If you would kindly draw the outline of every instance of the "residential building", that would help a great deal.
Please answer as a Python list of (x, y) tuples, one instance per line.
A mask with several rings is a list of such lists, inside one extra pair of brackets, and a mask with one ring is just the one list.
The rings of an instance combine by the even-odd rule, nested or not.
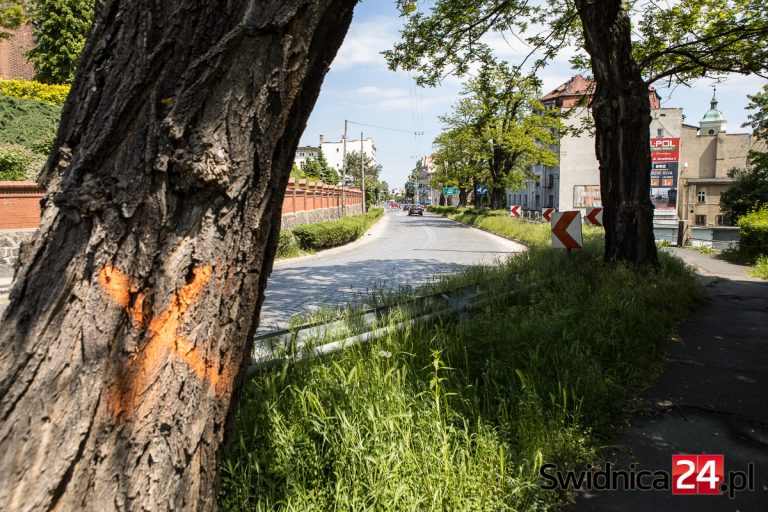
[(320, 148), (312, 146), (301, 146), (297, 148), (295, 155), (294, 164), (299, 168), (303, 169), (308, 161), (317, 159), (319, 152)]
[(720, 206), (720, 196), (735, 180), (727, 175), (730, 169), (746, 167), (747, 156), (750, 151), (768, 151), (765, 141), (758, 140), (750, 133), (726, 133), (727, 119), (719, 109), (717, 99), (714, 95), (710, 103), (710, 108), (699, 122), (699, 126), (683, 124), (681, 136), (681, 178), (682, 184), (678, 217), (686, 223), (686, 239), (694, 238), (692, 230), (698, 227), (717, 228), (723, 226), (725, 222)]
[[(435, 171), (434, 158), (434, 154), (420, 158), (418, 170), (418, 176), (416, 182), (416, 192), (415, 201), (421, 204), (426, 205), (438, 204), (441, 190), (432, 187), (432, 178)], [(458, 204), (458, 197), (455, 202)]]
[[(343, 166), (344, 143), (343, 139), (337, 142), (325, 141), (324, 136), (320, 134), (320, 146), (327, 161), (329, 166), (341, 173)], [(376, 148), (372, 138), (363, 138), (362, 145), (362, 149), (364, 154), (376, 162)], [(360, 139), (347, 139), (346, 144), (346, 153), (360, 152), (361, 148), (361, 143)]]

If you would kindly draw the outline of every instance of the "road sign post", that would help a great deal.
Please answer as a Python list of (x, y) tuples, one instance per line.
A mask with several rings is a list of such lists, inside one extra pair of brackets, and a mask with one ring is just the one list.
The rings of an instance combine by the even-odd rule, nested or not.
[(586, 209), (586, 220), (591, 224), (595, 226), (603, 226), (603, 207), (591, 207)]
[(578, 249), (583, 247), (582, 227), (581, 214), (579, 211), (567, 211), (565, 212), (553, 212), (551, 222), (552, 236), (551, 243), (553, 248), (562, 248), (567, 249), (569, 256), (572, 249)]
[(510, 215), (516, 218), (520, 218), (521, 216), (521, 205), (512, 205), (510, 208)]

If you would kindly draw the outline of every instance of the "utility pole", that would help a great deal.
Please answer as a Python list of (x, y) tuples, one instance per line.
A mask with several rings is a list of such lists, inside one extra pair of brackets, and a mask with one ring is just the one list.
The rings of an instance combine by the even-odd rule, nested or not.
[(348, 120), (345, 119), (344, 124), (343, 147), (342, 155), (343, 157), (342, 165), (341, 188), (341, 195), (342, 205), (341, 212), (342, 218), (345, 214), (345, 191), (346, 167), (346, 146), (347, 142)]
[(361, 151), (360, 152), (361, 167), (362, 185), (362, 213), (366, 213), (366, 209), (365, 180), (364, 154), (363, 145), (363, 132), (361, 131), (360, 147)]

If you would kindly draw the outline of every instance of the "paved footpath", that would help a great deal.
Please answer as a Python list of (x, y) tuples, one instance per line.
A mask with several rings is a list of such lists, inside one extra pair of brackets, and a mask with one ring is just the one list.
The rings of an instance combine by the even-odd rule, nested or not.
[(360, 240), (350, 245), (322, 252), (313, 256), (277, 261), (269, 280), (261, 315), (260, 332), (284, 326), (292, 315), (309, 312), (321, 305), (335, 307), (363, 299), (371, 289), (393, 289), (424, 284), (438, 275), (453, 272), (478, 264), (487, 264), (524, 250), (522, 245), (436, 215), (410, 216), (400, 211), (387, 211), (382, 219)]
[(748, 276), (742, 266), (731, 264), (691, 250), (667, 248), (671, 252), (698, 268), (707, 281), (708, 304), (695, 312), (679, 329), (680, 340), (670, 346), (662, 373), (642, 395), (644, 407), (631, 421), (631, 426), (621, 436), (619, 448), (610, 457), (615, 464), (614, 469), (626, 469), (634, 462), (637, 470), (671, 471), (673, 454), (723, 454), (726, 480), (728, 472), (747, 471), (750, 463), (754, 469), (754, 490), (737, 493), (734, 500), (726, 496), (695, 496), (673, 495), (668, 491), (595, 491), (582, 493), (572, 511), (675, 512), (700, 511), (768, 511), (768, 282)]

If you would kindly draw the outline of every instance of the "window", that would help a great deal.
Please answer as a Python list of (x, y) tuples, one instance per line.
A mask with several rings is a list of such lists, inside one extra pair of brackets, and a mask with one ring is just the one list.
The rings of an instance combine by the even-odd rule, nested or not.
[(541, 195), (537, 194), (535, 196), (535, 206), (537, 209), (540, 205), (540, 196)]
[(554, 207), (554, 197), (553, 195), (549, 195), (549, 199), (547, 207)]
[(721, 226), (725, 225), (725, 219), (724, 215), (717, 215), (716, 218), (716, 225)]
[(304, 152), (300, 152), (299, 154), (302, 158), (303, 156), (304, 158), (305, 154)]
[(658, 130), (657, 128), (657, 137), (664, 137), (664, 130), (663, 128), (659, 128)]
[(705, 226), (707, 222), (707, 216), (705, 215), (696, 215), (695, 218), (695, 225), (700, 226)]
[(704, 191), (699, 191), (697, 194), (697, 201), (700, 203), (704, 203), (706, 200), (706, 192)]
[(716, 132), (712, 129), (709, 129), (707, 133), (709, 135), (714, 135), (715, 133)]

